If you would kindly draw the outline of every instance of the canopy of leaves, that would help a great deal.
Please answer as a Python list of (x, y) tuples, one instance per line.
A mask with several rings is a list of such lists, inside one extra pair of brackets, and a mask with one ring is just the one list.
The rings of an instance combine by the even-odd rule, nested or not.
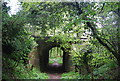
[[(91, 72), (90, 67), (92, 68), (96, 68), (101, 67), (101, 66), (110, 62), (115, 62), (120, 65), (120, 22), (120, 3), (118, 2), (99, 2), (101, 3), (93, 2), (34, 2), (28, 3), (30, 2), (23, 2), (19, 5), (21, 5), (22, 9), (15, 15), (8, 16), (8, 12), (10, 8), (6, 6), (6, 3), (3, 3), (2, 22), (2, 28), (3, 26), (2, 32), (3, 36), (2, 37), (2, 42), (4, 57), (10, 58), (10, 59), (16, 61), (14, 62), (26, 64), (28, 60), (28, 55), (31, 50), (36, 46), (34, 39), (31, 35), (35, 35), (43, 37), (49, 36), (50, 38), (51, 39), (47, 41), (56, 41), (57, 39), (57, 42), (61, 41), (61, 47), (67, 48), (71, 47), (71, 54), (73, 62), (74, 65), (83, 66), (87, 69), (88, 74)], [(95, 74), (97, 74), (95, 69)], [(4, 63), (3, 66), (5, 66)], [(87, 76), (90, 77), (89, 75)]]

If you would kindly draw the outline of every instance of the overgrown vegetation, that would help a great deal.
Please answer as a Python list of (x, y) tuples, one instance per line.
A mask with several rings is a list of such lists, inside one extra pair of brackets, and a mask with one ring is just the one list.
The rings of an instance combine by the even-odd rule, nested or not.
[(3, 56), (3, 65), (4, 63), (3, 70), (3, 79), (9, 79), (7, 80), (12, 79), (47, 79), (50, 77), (45, 73), (41, 73), (38, 69), (34, 68), (30, 69), (32, 68), (29, 68), (30, 65), (29, 64), (25, 65), (24, 66), (23, 62), (19, 63), (13, 60), (14, 59), (4, 58)]
[(83, 69), (82, 72), (80, 73), (78, 72), (72, 71), (67, 73), (63, 73), (61, 79), (112, 79), (118, 76), (115, 74), (119, 74), (118, 73), (117, 65), (113, 62), (110, 62), (110, 63), (102, 65), (101, 66), (96, 68), (94, 67), (91, 69), (93, 70), (90, 74), (86, 74), (82, 73), (83, 71), (84, 73)]
[(34, 68), (30, 68), (28, 63), (29, 57), (28, 59), (28, 55), (32, 49), (36, 46), (36, 44), (33, 37), (31, 37), (31, 33), (29, 31), (28, 32), (24, 26), (26, 20), (23, 16), (18, 14), (18, 15), (9, 16), (8, 13), (7, 14), (9, 8), (5, 5), (8, 3), (3, 3), (3, 15), (2, 19), (3, 21), (2, 25), (3, 29), (2, 34), (3, 34), (2, 38), (3, 38), (2, 42), (3, 52), (2, 56), (4, 57), (2, 58), (3, 64), (3, 71), (2, 76), (3, 74), (2, 78), (5, 79), (47, 79), (48, 77), (48, 75), (44, 73), (40, 73), (40, 71), (38, 71), (38, 70)]
[[(10, 7), (6, 6), (7, 4), (5, 1), (2, 6), (3, 6), (2, 19), (2, 34), (3, 34), (2, 38), (3, 56), (2, 61), (3, 59), (3, 79), (9, 78), (12, 79), (46, 79), (49, 77), (44, 73), (40, 73), (34, 68), (29, 68), (26, 66), (30, 66), (28, 63), (29, 60), (28, 55), (32, 50), (33, 48), (37, 46), (33, 36), (38, 36), (43, 37), (43, 38), (47, 36), (51, 38), (47, 41), (54, 41), (61, 42), (60, 47), (64, 48), (65, 49), (72, 48), (68, 50), (71, 52), (71, 53), (73, 64), (74, 71), (67, 73), (63, 73), (61, 79), (119, 79), (120, 77), (120, 41), (120, 6), (119, 8), (120, 2), (98, 2), (100, 3), (94, 2), (57, 2), (59, 3), (51, 2), (37, 2), (33, 3), (25, 2), (20, 3), (21, 7), (21, 10), (14, 15), (9, 16), (8, 12), (10, 9)], [(55, 56), (60, 56), (56, 54)], [(50, 63), (54, 63), (52, 62), (50, 61)], [(55, 59), (55, 57), (52, 58)]]

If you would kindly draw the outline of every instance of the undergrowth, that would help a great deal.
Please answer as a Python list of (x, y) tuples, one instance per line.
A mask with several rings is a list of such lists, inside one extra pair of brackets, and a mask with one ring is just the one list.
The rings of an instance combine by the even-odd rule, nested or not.
[(4, 57), (3, 60), (3, 68), (4, 66), (2, 74), (2, 79), (48, 79), (49, 78), (47, 74), (46, 73), (42, 73), (38, 70), (34, 68), (32, 68), (32, 69), (28, 67), (22, 63), (18, 63), (11, 59), (8, 59), (7, 57), (7, 61)]
[(79, 73), (76, 73), (72, 71), (71, 72), (65, 73), (63, 73), (61, 79), (79, 79), (78, 76), (79, 78)]
[(72, 71), (67, 73), (63, 73), (61, 79), (114, 79), (118, 76), (116, 75), (118, 71), (116, 68), (117, 68), (117, 67), (116, 63), (111, 61), (110, 63), (106, 64), (103, 65), (99, 67), (94, 69), (93, 71), (93, 75), (92, 73), (88, 74), (82, 74), (78, 72), (74, 73), (76, 72)]

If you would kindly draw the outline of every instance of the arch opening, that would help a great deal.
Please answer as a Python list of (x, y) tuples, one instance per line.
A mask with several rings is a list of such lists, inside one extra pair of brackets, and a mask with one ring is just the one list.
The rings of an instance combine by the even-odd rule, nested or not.
[(62, 64), (63, 64), (63, 50), (59, 47), (54, 47), (50, 49), (49, 52), (49, 64), (55, 65), (56, 66)]
[[(59, 73), (68, 72), (72, 69), (70, 67), (71, 65), (71, 59), (70, 61), (71, 58), (69, 54), (71, 53), (67, 50), (71, 50), (69, 49), (65, 49), (64, 47), (60, 47), (60, 44), (62, 43), (58, 42), (46, 42), (47, 38), (46, 40), (39, 40), (37, 43), (39, 44), (37, 48), (37, 50), (39, 57), (39, 68), (41, 72), (45, 72), (50, 73), (50, 72), (55, 73)], [(55, 50), (57, 51), (58, 54), (59, 52), (58, 57), (60, 54), (61, 59), (60, 57), (60, 61), (56, 61), (58, 64), (58, 66), (54, 65), (56, 66), (51, 65), (55, 62), (54, 60), (52, 64), (50, 59), (50, 57), (55, 55), (58, 56), (55, 54), (52, 55), (50, 50), (54, 49), (52, 50), (57, 49), (60, 51)], [(56, 56), (55, 59), (57, 58)], [(59, 53), (60, 52), (62, 53)]]
[[(64, 71), (64, 57), (65, 53), (63, 48), (61, 48), (58, 46), (51, 46), (53, 47), (48, 48), (50, 47), (46, 48), (48, 49), (48, 53), (46, 54), (45, 55), (45, 59), (44, 62), (46, 63), (44, 63), (46, 67), (45, 71), (49, 73), (63, 73)], [(45, 51), (47, 52), (47, 50)]]

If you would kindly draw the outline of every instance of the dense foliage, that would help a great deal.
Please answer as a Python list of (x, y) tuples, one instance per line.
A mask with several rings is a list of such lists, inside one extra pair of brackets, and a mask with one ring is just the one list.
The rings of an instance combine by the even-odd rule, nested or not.
[(3, 55), (2, 53), (3, 59), (2, 57), (3, 65), (3, 77), (1, 78), (6, 79), (29, 79), (27, 78), (34, 79), (40, 79), (38, 78), (44, 79), (49, 77), (47, 76), (46, 75), (46, 74), (41, 73), (37, 70), (35, 68), (31, 69), (28, 67), (26, 66), (31, 66), (28, 63), (28, 55), (32, 49), (36, 46), (36, 44), (34, 40), (35, 39), (31, 37), (31, 33), (28, 31), (26, 31), (26, 27), (25, 29), (24, 25), (26, 21), (25, 17), (21, 14), (10, 16), (9, 16), (7, 12), (8, 12), (9, 8), (6, 5), (6, 3), (3, 3), (3, 10), (2, 15), (3, 13), (2, 19), (3, 23), (2, 24), (2, 35), (3, 33), (2, 40), (3, 38), (2, 43), (2, 48), (3, 46), (2, 50), (4, 51), (2, 51)]
[[(19, 74), (15, 74), (15, 76), (7, 76), (7, 78), (11, 78), (9, 77), (16, 78), (24, 78), (22, 72), (25, 70), (19, 71), (21, 70), (17, 68), (21, 68), (24, 69), (21, 67), (27, 66), (28, 59), (28, 55), (31, 51), (37, 44), (36, 44), (32, 35), (44, 37), (48, 36), (51, 38), (47, 41), (60, 41), (63, 43), (59, 46), (65, 48), (63, 49), (70, 48), (72, 49), (68, 51), (72, 52), (71, 53), (73, 64), (75, 68), (75, 72), (65, 73), (62, 75), (62, 79), (118, 79), (120, 75), (118, 72), (119, 71), (120, 63), (120, 22), (120, 6), (119, 8), (120, 3), (118, 2), (99, 2), (101, 3), (93, 2), (56, 2), (58, 3), (52, 2), (36, 2), (34, 3), (24, 2), (20, 4), (22, 8), (21, 9), (16, 15), (9, 16), (8, 13), (9, 8), (6, 5), (6, 3), (3, 3), (3, 16), (2, 18), (3, 22), (2, 27), (3, 25), (3, 34), (2, 38), (3, 38), (2, 42), (3, 50), (3, 68), (4, 66), (3, 72), (7, 71), (9, 70), (7, 69), (12, 67), (14, 69), (10, 72), (16, 73), (20, 71), (20, 76)], [(26, 78), (30, 78), (32, 76), (37, 79), (38, 76), (40, 79), (44, 79), (39, 75), (36, 77), (33, 76), (34, 72), (36, 72), (33, 68), (30, 72), (30, 76), (28, 71), (24, 71), (28, 73)], [(6, 78), (5, 74), (3, 77)], [(42, 75), (45, 76), (46, 79), (46, 75)]]

